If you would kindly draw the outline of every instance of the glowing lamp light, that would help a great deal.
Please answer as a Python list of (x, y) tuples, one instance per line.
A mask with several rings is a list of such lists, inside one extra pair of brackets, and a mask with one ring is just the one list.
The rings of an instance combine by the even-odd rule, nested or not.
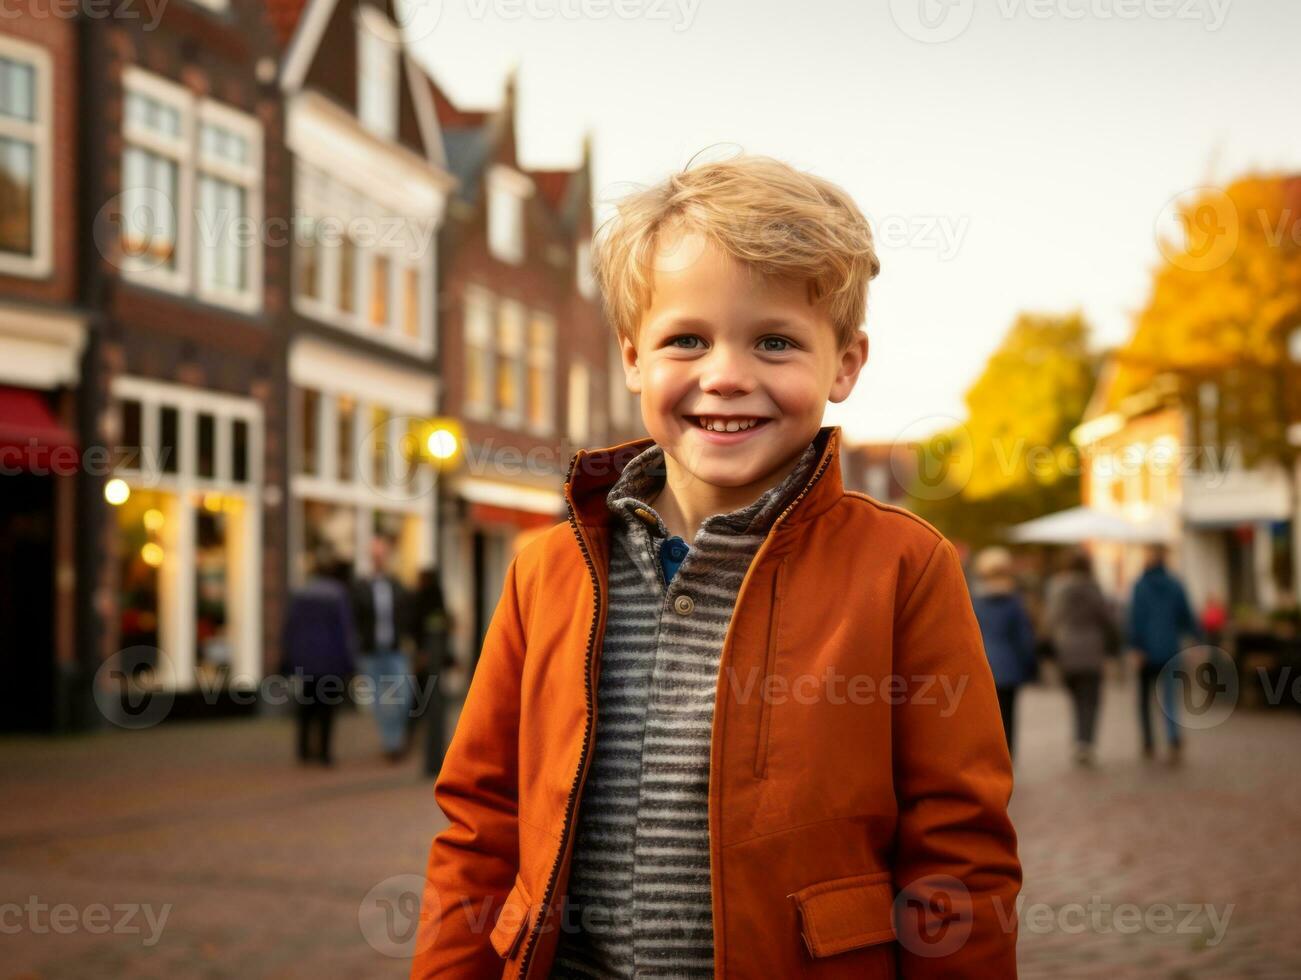
[(152, 532), (156, 532), (162, 529), (165, 523), (165, 517), (161, 510), (155, 508), (151, 508), (144, 513), (142, 520), (146, 529)]
[(145, 563), (151, 567), (156, 568), (162, 565), (164, 557), (164, 551), (161, 546), (153, 542), (149, 542), (144, 545), (141, 550), (141, 557)]
[(223, 499), (221, 494), (216, 492), (208, 492), (203, 495), (202, 501), (204, 509), (212, 513), (217, 513), (221, 512), (222, 508)]
[(457, 439), (455, 433), (446, 428), (436, 428), (427, 436), (426, 445), (429, 454), (434, 458), (440, 460), (446, 460), (454, 456), (457, 450)]
[(119, 506), (125, 503), (130, 497), (130, 488), (126, 482), (118, 477), (110, 480), (105, 484), (104, 495), (107, 502), (114, 506)]

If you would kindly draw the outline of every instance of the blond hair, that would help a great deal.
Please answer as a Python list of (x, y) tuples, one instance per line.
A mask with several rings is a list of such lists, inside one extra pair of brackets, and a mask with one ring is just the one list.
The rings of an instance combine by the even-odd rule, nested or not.
[(663, 231), (698, 232), (761, 275), (806, 282), (810, 301), (824, 306), (842, 350), (850, 343), (865, 319), (868, 283), (880, 270), (869, 224), (848, 193), (835, 184), (767, 156), (742, 154), (728, 160), (706, 163), (674, 173), (661, 183), (627, 195), (617, 202), (615, 214), (599, 229), (593, 247), (593, 274), (604, 298), (606, 312), (619, 335), (635, 343), (640, 319), (651, 302), (654, 260)]

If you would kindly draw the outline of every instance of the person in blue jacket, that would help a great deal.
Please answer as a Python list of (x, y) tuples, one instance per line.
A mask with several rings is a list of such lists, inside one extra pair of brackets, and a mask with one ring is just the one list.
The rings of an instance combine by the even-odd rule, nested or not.
[(1133, 588), (1127, 623), (1127, 644), (1140, 655), (1139, 712), (1145, 758), (1154, 757), (1154, 744), (1150, 708), (1153, 691), (1160, 685), (1160, 702), (1166, 716), (1166, 728), (1171, 763), (1177, 763), (1181, 756), (1181, 743), (1174, 669), (1165, 669), (1182, 651), (1185, 636), (1202, 640), (1202, 631), (1192, 610), (1183, 585), (1166, 567), (1167, 553), (1165, 546), (1157, 544), (1147, 548), (1145, 569)]
[(977, 580), (972, 601), (982, 635), (985, 650), (994, 679), (1009, 752), (1014, 755), (1014, 711), (1017, 692), (1020, 686), (1035, 677), (1035, 637), (1032, 623), (1017, 590), (1011, 554), (1006, 548), (992, 547), (983, 550), (976, 556), (974, 569)]

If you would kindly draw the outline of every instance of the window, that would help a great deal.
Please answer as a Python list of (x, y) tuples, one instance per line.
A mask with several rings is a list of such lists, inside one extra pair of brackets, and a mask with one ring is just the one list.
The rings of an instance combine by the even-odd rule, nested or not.
[(199, 204), (198, 213), (199, 295), (235, 306), (252, 291), (252, 278), (260, 274), (259, 249), (252, 244), (258, 237), (250, 234), (249, 222), (256, 220), (253, 202), (259, 191), (260, 159), (260, 133), (247, 117), (221, 109), (211, 103), (203, 103), (200, 108), (198, 171)]
[(420, 300), (422, 289), (421, 279), (418, 269), (412, 266), (408, 266), (402, 270), (403, 296), (403, 331), (406, 336), (414, 339), (420, 336), (421, 304)]
[(127, 277), (176, 292), (193, 292), (203, 300), (247, 311), (257, 310), (261, 302), (261, 244), (255, 231), (261, 219), (262, 135), (260, 124), (251, 116), (193, 94), (181, 86), (132, 67), (125, 73), (126, 97), (120, 219), (123, 274)]
[(358, 115), (363, 125), (374, 134), (385, 139), (394, 139), (397, 129), (397, 100), (399, 89), (398, 59), (400, 39), (397, 28), (376, 8), (364, 7), (359, 10), (358, 29)]
[(465, 328), (465, 348), (466, 352), (464, 409), (468, 415), (479, 418), (486, 418), (491, 408), (490, 393), (492, 389), (493, 365), (493, 304), (491, 294), (481, 289), (470, 287), (466, 289)]
[(371, 431), (368, 437), (372, 445), (371, 475), (374, 487), (383, 488), (389, 485), (389, 475), (390, 413), (382, 407), (374, 406), (371, 410), (371, 417), (370, 421)]
[(50, 61), (43, 49), (0, 36), (0, 271), (33, 276), (47, 275), (50, 270), (51, 205), (50, 170)]
[(525, 322), (525, 312), (522, 305), (513, 300), (502, 300), (498, 308), (496, 356), (496, 405), (501, 415), (501, 424), (510, 425), (517, 423), (521, 413), (523, 392), (523, 353)]
[(390, 315), (389, 293), (391, 277), (391, 262), (385, 254), (377, 252), (371, 255), (370, 298), (370, 307), (369, 320), (372, 325), (381, 328), (388, 328)]
[(151, 93), (129, 89), (126, 96), (126, 135), (128, 140), (123, 159), (121, 228), (124, 272), (156, 273), (155, 280), (161, 280), (164, 274), (182, 288), (185, 278), (180, 262), (181, 172), (187, 161), (188, 137), (184, 128), (184, 104), (188, 96), (179, 88), (158, 84)]
[(356, 283), (357, 249), (351, 237), (346, 233), (340, 241), (338, 248), (339, 273), (338, 278), (338, 299), (340, 311), (350, 314), (356, 312)]
[(319, 475), (319, 440), (318, 435), (320, 412), (320, 396), (316, 390), (308, 388), (299, 388), (297, 423), (298, 427), (299, 473), (310, 475)]
[(576, 362), (570, 365), (568, 381), (568, 436), (571, 441), (581, 444), (586, 443), (589, 437), (590, 385), (590, 370), (584, 362)]
[(576, 248), (576, 267), (577, 287), (581, 295), (588, 300), (595, 297), (597, 290), (591, 262), (591, 244), (589, 240), (584, 240), (579, 242)]
[(341, 482), (350, 482), (354, 477), (354, 459), (356, 451), (354, 435), (356, 427), (356, 401), (349, 396), (340, 396), (337, 403), (336, 414), (337, 436), (337, 479)]
[(488, 224), (489, 246), (492, 255), (502, 261), (514, 264), (522, 262), (525, 250), (524, 233), (524, 199), (531, 191), (531, 183), (520, 173), (501, 166), (495, 166), (488, 172)]
[(318, 301), (322, 299), (321, 286), (321, 245), (319, 238), (318, 223), (313, 219), (304, 217), (301, 241), (297, 241), (297, 293), (307, 299)]
[(553, 405), (554, 401), (555, 321), (550, 315), (535, 311), (530, 319), (527, 346), (527, 371), (526, 375), (527, 395), (526, 409), (528, 425), (534, 431), (541, 434), (549, 434), (554, 423)]
[(294, 214), (301, 227), (292, 236), (297, 253), (293, 301), (299, 312), (387, 344), (420, 354), (433, 350), (433, 323), (428, 310), (435, 258), (429, 254), (433, 230), (429, 224), (390, 211), (300, 159), (296, 163)]

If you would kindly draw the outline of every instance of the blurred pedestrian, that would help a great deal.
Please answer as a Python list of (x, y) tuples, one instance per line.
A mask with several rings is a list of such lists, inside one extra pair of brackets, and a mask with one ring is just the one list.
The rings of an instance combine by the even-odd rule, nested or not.
[(1224, 635), (1228, 622), (1228, 613), (1225, 604), (1217, 593), (1210, 593), (1202, 610), (1201, 621), (1202, 630), (1207, 639), (1208, 644), (1218, 647), (1223, 645)]
[(972, 602), (980, 628), (985, 650), (995, 682), (1009, 754), (1014, 755), (1015, 701), (1019, 686), (1035, 678), (1034, 630), (1024, 604), (1017, 590), (1011, 554), (1006, 548), (990, 547), (978, 553), (975, 560), (976, 586)]
[(440, 769), (445, 747), (445, 705), (441, 684), (443, 671), (452, 664), (447, 640), (450, 627), (438, 570), (431, 567), (421, 570), (413, 601), (415, 630), (417, 638), (415, 668), (416, 703), (408, 719), (408, 743), (413, 742), (423, 720), (425, 727), (424, 750), (424, 770), (427, 775), (436, 775)]
[(391, 541), (377, 534), (371, 541), (371, 575), (357, 582), (353, 590), (354, 610), (362, 655), (360, 659), (371, 685), (373, 710), (384, 754), (392, 762), (400, 761), (409, 749), (406, 724), (412, 701), (410, 656), (403, 647), (411, 643), (410, 594), (390, 572)]
[(294, 681), (297, 710), (297, 750), (300, 763), (318, 761), (327, 767), (333, 765), (331, 739), (335, 707), (344, 699), (348, 680), (355, 671), (353, 620), (346, 582), (351, 568), (324, 549), (314, 556), (306, 583), (291, 596), (284, 624), (280, 673)]
[(1159, 699), (1165, 714), (1170, 763), (1178, 763), (1182, 757), (1174, 671), (1165, 669), (1179, 654), (1185, 636), (1201, 639), (1202, 630), (1194, 616), (1183, 585), (1166, 567), (1167, 553), (1165, 546), (1157, 544), (1148, 547), (1145, 557), (1145, 569), (1133, 588), (1128, 619), (1127, 642), (1137, 653), (1139, 661), (1139, 711), (1145, 758), (1152, 758), (1155, 753), (1150, 708), (1153, 691), (1160, 685)]
[(1096, 722), (1100, 708), (1103, 670), (1106, 659), (1119, 655), (1120, 635), (1115, 616), (1094, 577), (1089, 555), (1080, 548), (1067, 553), (1061, 569), (1048, 583), (1042, 631), (1049, 641), (1073, 705), (1075, 728), (1075, 762), (1087, 767), (1093, 765)]

